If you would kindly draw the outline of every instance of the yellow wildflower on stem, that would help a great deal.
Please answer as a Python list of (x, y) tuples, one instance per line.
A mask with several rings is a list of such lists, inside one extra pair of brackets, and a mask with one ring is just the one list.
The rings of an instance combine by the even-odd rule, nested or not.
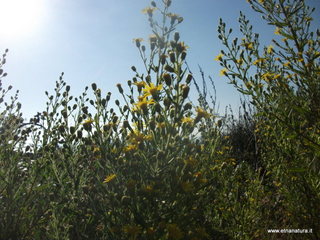
[(268, 54), (272, 54), (274, 51), (273, 47), (274, 48), (272, 45), (269, 45), (267, 48), (267, 52)]
[(227, 76), (227, 69), (226, 68), (222, 68), (224, 69), (220, 70), (220, 74), (218, 75), (223, 76)]
[(141, 97), (138, 102), (133, 105), (137, 106), (132, 110), (136, 111), (143, 110), (143, 111), (147, 111), (148, 104), (149, 105), (153, 104), (156, 102), (152, 99), (148, 100), (147, 99), (146, 97)]
[(248, 50), (253, 50), (254, 46), (253, 42), (245, 42), (241, 45), (243, 46)]
[(276, 28), (274, 32), (274, 34), (279, 35), (281, 34), (281, 28), (277, 27)]
[(201, 118), (199, 119), (204, 118), (208, 118), (212, 115), (203, 109), (199, 107), (196, 108), (197, 114), (197, 118)]
[(270, 82), (273, 78), (274, 76), (274, 74), (267, 72), (268, 73), (264, 73), (262, 76), (262, 79), (266, 81), (266, 82)]
[(287, 62), (283, 64), (284, 67), (288, 67), (292, 64), (289, 62)]
[(142, 12), (142, 13), (146, 14), (145, 13), (149, 15), (149, 17), (152, 17), (153, 13), (156, 9), (155, 7), (147, 7), (143, 9)]
[(219, 55), (218, 54), (214, 60), (217, 61), (221, 61), (223, 56), (224, 56), (221, 52)]
[(185, 117), (181, 119), (182, 124), (183, 123), (190, 124), (192, 123), (194, 119), (190, 117)]
[(253, 65), (257, 65), (264, 62), (266, 60), (263, 58), (260, 58), (256, 59), (253, 63)]
[(124, 149), (124, 152), (130, 152), (138, 149), (138, 145), (134, 144), (129, 144), (128, 146), (124, 147), (123, 151)]
[(84, 125), (92, 124), (94, 121), (94, 120), (90, 118), (86, 120), (83, 122), (83, 126)]
[(92, 124), (94, 121), (94, 120), (90, 118), (88, 119), (83, 122), (83, 126), (85, 130), (90, 131), (92, 130)]
[(142, 90), (145, 92), (145, 96), (149, 96), (151, 95), (155, 100), (158, 96), (158, 92), (163, 89), (161, 88), (163, 87), (162, 84), (161, 84), (157, 86), (156, 86), (152, 83), (149, 84), (151, 85), (147, 85), (144, 87), (146, 88)]
[(241, 57), (239, 60), (238, 58), (236, 62), (241, 66), (243, 63), (243, 59)]
[(115, 179), (116, 178), (116, 174), (112, 174), (108, 176), (104, 179), (103, 183), (108, 183)]
[(137, 81), (133, 83), (133, 84), (137, 86), (139, 94), (142, 90), (146, 85), (147, 84), (143, 81)]
[(141, 42), (144, 40), (141, 38), (136, 38), (132, 40), (136, 43), (136, 45), (139, 49), (141, 45)]

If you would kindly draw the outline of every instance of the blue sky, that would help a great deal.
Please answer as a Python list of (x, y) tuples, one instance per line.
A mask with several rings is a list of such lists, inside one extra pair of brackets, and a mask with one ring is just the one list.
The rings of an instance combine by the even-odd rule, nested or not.
[[(42, 0), (41, 14), (38, 19), (33, 19), (38, 25), (25, 33), (17, 36), (7, 36), (2, 30), (1, 25), (8, 23), (1, 21), (0, 26), (0, 51), (10, 48), (4, 69), (9, 75), (2, 80), (5, 86), (11, 85), (20, 91), (19, 97), (25, 117), (29, 118), (37, 112), (45, 110), (45, 91), (53, 92), (55, 83), (61, 72), (65, 73), (64, 79), (71, 87), (71, 93), (78, 96), (86, 86), (94, 82), (102, 89), (104, 95), (110, 90), (113, 94), (113, 103), (117, 96), (116, 83), (126, 84), (134, 75), (130, 68), (133, 64), (142, 71), (141, 59), (132, 39), (139, 37), (147, 39), (151, 32), (145, 15), (141, 13), (142, 9), (150, 4), (150, 0), (96, 0), (92, 1), (84, 0)], [(217, 27), (220, 16), (234, 30), (238, 29), (238, 19), (240, 11), (244, 12), (254, 25), (254, 30), (260, 33), (262, 38), (271, 39), (273, 32), (273, 28), (267, 25), (261, 20), (260, 16), (253, 11), (245, 0), (173, 0), (171, 11), (184, 17), (184, 21), (178, 28), (182, 40), (190, 47), (188, 52), (187, 61), (193, 72), (198, 73), (198, 64), (202, 67), (206, 75), (212, 76), (216, 86), (218, 103), (220, 104), (220, 112), (224, 111), (225, 106), (230, 104), (236, 109), (239, 105), (240, 94), (236, 92), (232, 86), (227, 84), (227, 80), (219, 75), (220, 67), (218, 63), (213, 60), (222, 47), (217, 36)], [(319, 5), (319, 0), (312, 2)], [(234, 31), (236, 37), (238, 32)]]

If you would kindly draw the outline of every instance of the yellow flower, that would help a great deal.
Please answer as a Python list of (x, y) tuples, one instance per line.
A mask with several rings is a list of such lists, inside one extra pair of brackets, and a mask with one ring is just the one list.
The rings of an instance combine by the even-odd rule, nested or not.
[(281, 28), (277, 27), (276, 28), (274, 32), (274, 34), (279, 35), (281, 34)]
[(149, 40), (152, 44), (153, 43), (157, 41), (157, 36), (155, 34), (151, 34), (150, 36), (149, 34)]
[(219, 75), (222, 76), (227, 76), (227, 70), (228, 69), (224, 68), (221, 70), (220, 71)]
[(217, 61), (221, 61), (223, 56), (224, 56), (221, 52), (219, 55), (218, 54), (214, 60)]
[(187, 123), (188, 124), (192, 123), (194, 119), (190, 117), (185, 117), (181, 119), (182, 124), (183, 123)]
[(257, 65), (264, 62), (266, 60), (263, 58), (259, 58), (257, 59), (252, 63), (255, 65)]
[(83, 125), (91, 125), (94, 121), (94, 120), (90, 118), (86, 120), (83, 122)]
[(277, 74), (273, 76), (275, 77), (274, 78), (275, 80), (281, 77), (281, 74)]
[(141, 44), (141, 43), (143, 40), (143, 38), (135, 38), (134, 37), (133, 42), (135, 42), (137, 47), (139, 48)]
[(272, 54), (274, 50), (272, 49), (275, 48), (271, 45), (270, 44), (267, 48), (267, 52), (268, 54)]
[(165, 15), (171, 18), (171, 23), (173, 23), (177, 20), (181, 19), (181, 17), (177, 14), (171, 13), (169, 13)]
[(248, 87), (246, 88), (250, 90), (253, 86), (252, 81), (246, 81), (247, 82), (244, 82), (246, 87)]
[(247, 49), (249, 50), (253, 50), (254, 44), (253, 46), (253, 42), (245, 42), (241, 45), (243, 46)]
[(196, 108), (197, 114), (197, 118), (208, 118), (212, 115), (203, 109), (199, 107)]
[(100, 150), (100, 148), (98, 147), (94, 147), (93, 152), (94, 153), (98, 153)]
[(108, 176), (104, 179), (103, 183), (108, 183), (114, 179), (116, 178), (116, 174), (112, 174)]
[(179, 240), (182, 239), (184, 235), (183, 233), (177, 225), (178, 224), (168, 224), (167, 228), (170, 240), (171, 239)]
[(176, 47), (179, 53), (180, 53), (187, 50), (187, 49), (190, 47), (184, 44), (186, 43), (182, 42), (178, 42)]
[(243, 63), (243, 59), (241, 57), (239, 60), (238, 58), (236, 62), (240, 65), (244, 64)]
[(141, 88), (145, 87), (146, 83), (144, 81), (141, 81), (133, 83), (135, 85), (139, 88)]
[(150, 85), (146, 85), (145, 87), (146, 88), (142, 90), (145, 92), (145, 96), (150, 96), (150, 95), (154, 98), (156, 98), (158, 93), (162, 88), (162, 85), (155, 86), (153, 83), (150, 83)]
[(138, 102), (133, 105), (137, 106), (132, 110), (136, 111), (140, 110), (140, 109), (144, 111), (147, 110), (147, 106), (151, 104), (153, 104), (156, 102), (152, 99), (148, 100), (147, 99), (146, 97), (142, 97), (141, 99), (140, 97)]
[(268, 82), (272, 80), (274, 75), (272, 73), (266, 72), (268, 73), (264, 73), (262, 76), (262, 79)]
[(284, 67), (288, 67), (292, 64), (289, 62), (287, 62), (283, 64)]
[(152, 16), (153, 12), (157, 9), (153, 7), (147, 7), (143, 9), (142, 12), (143, 13), (145, 14), (146, 13), (150, 16)]
[(136, 150), (138, 147), (138, 145), (134, 144), (129, 144), (128, 146), (124, 147), (124, 151), (126, 152), (130, 152)]
[(152, 136), (150, 135), (145, 135), (141, 133), (137, 130), (136, 130), (129, 135), (130, 139), (131, 142), (135, 143), (139, 143), (145, 140), (151, 140), (152, 138)]

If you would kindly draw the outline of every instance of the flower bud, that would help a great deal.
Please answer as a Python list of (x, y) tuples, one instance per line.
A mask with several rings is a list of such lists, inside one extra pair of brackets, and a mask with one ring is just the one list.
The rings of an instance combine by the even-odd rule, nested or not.
[(217, 122), (217, 126), (220, 128), (222, 125), (222, 120), (218, 120)]
[(114, 116), (112, 120), (114, 124), (115, 123), (119, 120), (117, 119), (119, 119), (118, 116)]
[(170, 46), (174, 49), (176, 47), (177, 43), (173, 41), (170, 41)]
[(167, 56), (163, 54), (162, 56), (161, 54), (160, 61), (163, 66), (166, 62), (166, 58)]
[(164, 105), (167, 107), (169, 107), (171, 103), (170, 99), (169, 98), (165, 98), (164, 101)]
[(186, 81), (187, 84), (191, 84), (190, 83), (193, 78), (192, 74), (189, 73), (187, 76)]
[(149, 123), (150, 128), (151, 130), (155, 130), (156, 124), (155, 125), (155, 120), (153, 119), (151, 119)]
[(58, 128), (58, 129), (60, 133), (64, 133), (65, 129), (63, 125), (60, 125)]
[(121, 85), (121, 84), (118, 83), (117, 85), (118, 91), (119, 89), (120, 94), (123, 94), (123, 89)]
[(72, 126), (68, 129), (70, 129), (70, 133), (73, 134), (75, 133), (75, 128), (76, 127)]
[(170, 67), (172, 66), (166, 65), (165, 65), (164, 69), (169, 72), (173, 72), (172, 73), (175, 71), (174, 68)]
[(80, 140), (82, 137), (82, 132), (83, 131), (79, 130), (77, 132), (77, 136)]
[(161, 111), (161, 107), (159, 103), (156, 103), (154, 106), (156, 112), (160, 113)]
[(96, 83), (92, 83), (92, 86), (91, 84), (93, 91), (96, 91), (97, 87)]
[(173, 118), (174, 117), (176, 112), (175, 113), (175, 108), (173, 107), (171, 108), (169, 113), (171, 118)]
[(151, 51), (153, 51), (154, 50), (156, 45), (155, 42), (151, 42), (150, 45)]
[(184, 110), (188, 110), (192, 109), (192, 104), (190, 103), (186, 103), (184, 106)]
[(169, 52), (170, 61), (173, 63), (175, 63), (176, 59), (175, 57), (175, 53), (172, 51)]
[(186, 51), (183, 51), (181, 54), (181, 60), (184, 61), (186, 57), (187, 54)]
[(137, 67), (133, 66), (130, 68), (135, 72), (136, 72), (136, 68)]
[(106, 97), (106, 101), (109, 101), (110, 100), (111, 92), (108, 92), (108, 93)]
[(125, 120), (123, 123), (123, 127), (126, 128), (130, 128), (130, 124), (129, 124), (128, 120)]
[(177, 43), (179, 41), (180, 37), (179, 33), (177, 32), (176, 31), (174, 35), (174, 39)]
[(183, 90), (182, 95), (185, 100), (188, 96), (190, 88), (187, 84), (186, 87), (185, 85), (182, 89), (182, 92)]
[(162, 76), (162, 77), (167, 85), (170, 86), (172, 81), (171, 75), (167, 73), (164, 73)]

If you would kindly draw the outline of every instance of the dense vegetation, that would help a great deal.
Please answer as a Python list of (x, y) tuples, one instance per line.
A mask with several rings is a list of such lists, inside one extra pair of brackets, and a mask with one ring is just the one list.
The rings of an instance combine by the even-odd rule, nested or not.
[[(227, 113), (223, 119), (215, 115), (215, 100), (207, 94), (206, 88), (202, 91), (186, 64), (187, 48), (175, 29), (183, 21), (182, 17), (169, 11), (171, 0), (161, 0), (144, 9), (152, 30), (148, 46), (143, 45), (142, 39), (134, 39), (140, 53), (145, 69), (137, 69), (133, 66), (133, 79), (127, 82), (128, 88), (116, 85), (123, 99), (115, 101), (116, 110), (110, 107), (111, 92), (106, 94), (94, 82), (91, 86), (94, 98), (88, 97), (89, 86), (80, 97), (73, 97), (61, 74), (53, 94), (46, 92), (48, 99), (45, 110), (37, 114), (29, 122), (23, 119), (17, 94), (8, 97), (11, 86), (4, 88), (2, 84), (6, 54), (1, 58), (0, 79), (1, 97), (0, 134), (0, 239), (193, 239), (320, 239), (320, 177), (320, 78), (320, 30), (312, 31), (312, 9), (306, 6), (304, 0), (249, 0), (253, 10), (260, 13), (267, 23), (275, 26), (275, 39), (270, 46), (260, 46), (259, 35), (255, 33), (245, 15), (241, 14), (239, 20), (242, 36), (234, 39), (222, 19), (217, 32), (224, 48), (216, 58), (223, 67), (221, 71), (239, 91), (246, 95), (251, 103), (244, 103), (239, 118)], [(295, 234), (269, 234), (266, 229), (285, 229), (312, 229), (313, 233)], [(188, 95), (191, 90), (198, 90), (199, 100), (197, 105), (189, 101)]]

